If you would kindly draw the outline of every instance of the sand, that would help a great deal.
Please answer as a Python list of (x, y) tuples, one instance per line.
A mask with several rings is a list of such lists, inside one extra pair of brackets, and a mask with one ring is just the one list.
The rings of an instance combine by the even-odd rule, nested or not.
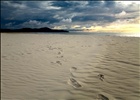
[[(140, 51), (139, 49), (140, 43), (140, 37), (130, 37), (108, 36), (84, 35), (46, 34), (10, 34), (2, 33), (1, 36), (1, 99), (4, 100), (140, 100), (140, 70), (139, 55)], [(100, 78), (100, 74), (104, 75), (104, 78)]]

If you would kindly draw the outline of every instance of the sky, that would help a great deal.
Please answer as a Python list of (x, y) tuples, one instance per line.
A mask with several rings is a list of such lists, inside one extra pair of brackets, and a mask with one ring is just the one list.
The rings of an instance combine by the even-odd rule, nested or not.
[(34, 28), (47, 27), (55, 29), (59, 29), (74, 30), (80, 31), (99, 32), (112, 32), (133, 33), (140, 33), (140, 24), (139, 26), (140, 20), (140, 1), (113, 1), (102, 0), (96, 1), (92, 0), (80, 1), (73, 1), (75, 0), (69, 1), (71, 0), (65, 1), (67, 0), (59, 1), (55, 0), (47, 1), (31, 1), (7, 0), (9, 1), (3, 0), (5, 1), (1, 1), (1, 28), (23, 28), (27, 27)]

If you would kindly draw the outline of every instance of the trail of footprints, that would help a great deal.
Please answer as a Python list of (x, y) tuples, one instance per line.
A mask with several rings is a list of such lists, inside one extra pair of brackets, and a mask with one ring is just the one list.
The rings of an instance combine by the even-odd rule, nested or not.
[[(63, 58), (65, 56), (62, 55), (63, 49), (62, 48), (58, 48), (50, 46), (47, 46), (49, 50), (58, 50), (58, 52), (56, 58)], [(50, 62), (53, 64), (57, 64), (62, 65), (62, 62), (59, 60), (58, 60), (54, 62)]]
[[(75, 67), (71, 67), (70, 70), (70, 78), (68, 80), (68, 84), (74, 87), (75, 88), (81, 88), (82, 86), (79, 81), (77, 81), (74, 77), (73, 72), (76, 72), (76, 70), (79, 70)], [(57, 58), (63, 58), (62, 52), (64, 51), (60, 48), (54, 48), (50, 46), (47, 48), (50, 50), (54, 50), (55, 49), (59, 50), (57, 54)], [(110, 99), (102, 94), (98, 94), (97, 96), (97, 100), (108, 100)], [(103, 74), (99, 74), (98, 76), (98, 80), (99, 79), (102, 81), (104, 81), (104, 75)], [(52, 63), (62, 65), (62, 62), (58, 60), (58, 61), (54, 62), (50, 62)]]
[[(79, 80), (78, 82), (75, 78), (74, 80), (73, 72), (76, 72), (74, 71), (79, 70), (75, 67), (71, 67), (70, 70), (70, 75), (71, 75), (68, 81), (68, 84), (72, 85), (74, 88), (81, 88), (82, 86), (79, 82)], [(97, 96), (97, 100), (108, 100), (110, 99), (102, 94), (98, 94)], [(102, 82), (104, 79), (104, 75), (103, 74), (99, 74), (98, 77)]]
[[(63, 58), (62, 51), (62, 50), (58, 52), (57, 57), (58, 58)], [(57, 64), (62, 65), (62, 62), (60, 61), (56, 61)]]

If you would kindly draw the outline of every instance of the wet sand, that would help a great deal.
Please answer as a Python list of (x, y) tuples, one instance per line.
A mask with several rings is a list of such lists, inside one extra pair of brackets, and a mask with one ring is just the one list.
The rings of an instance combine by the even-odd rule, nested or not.
[(130, 37), (108, 36), (84, 35), (80, 35), (48, 34), (8, 34), (2, 33), (1, 36), (1, 99), (4, 100), (139, 100), (140, 98), (140, 59), (139, 55), (140, 51), (139, 47), (140, 45), (140, 37)]

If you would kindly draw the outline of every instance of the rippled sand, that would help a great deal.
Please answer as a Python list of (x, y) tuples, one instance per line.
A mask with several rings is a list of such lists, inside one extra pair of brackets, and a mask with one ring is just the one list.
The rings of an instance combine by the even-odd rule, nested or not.
[(2, 33), (1, 36), (1, 97), (2, 100), (139, 100), (140, 98), (140, 68), (139, 57), (140, 49), (139, 51), (140, 42), (140, 38), (136, 37), (128, 37), (106, 36), (84, 35), (79, 35), (41, 34), (6, 34)]

